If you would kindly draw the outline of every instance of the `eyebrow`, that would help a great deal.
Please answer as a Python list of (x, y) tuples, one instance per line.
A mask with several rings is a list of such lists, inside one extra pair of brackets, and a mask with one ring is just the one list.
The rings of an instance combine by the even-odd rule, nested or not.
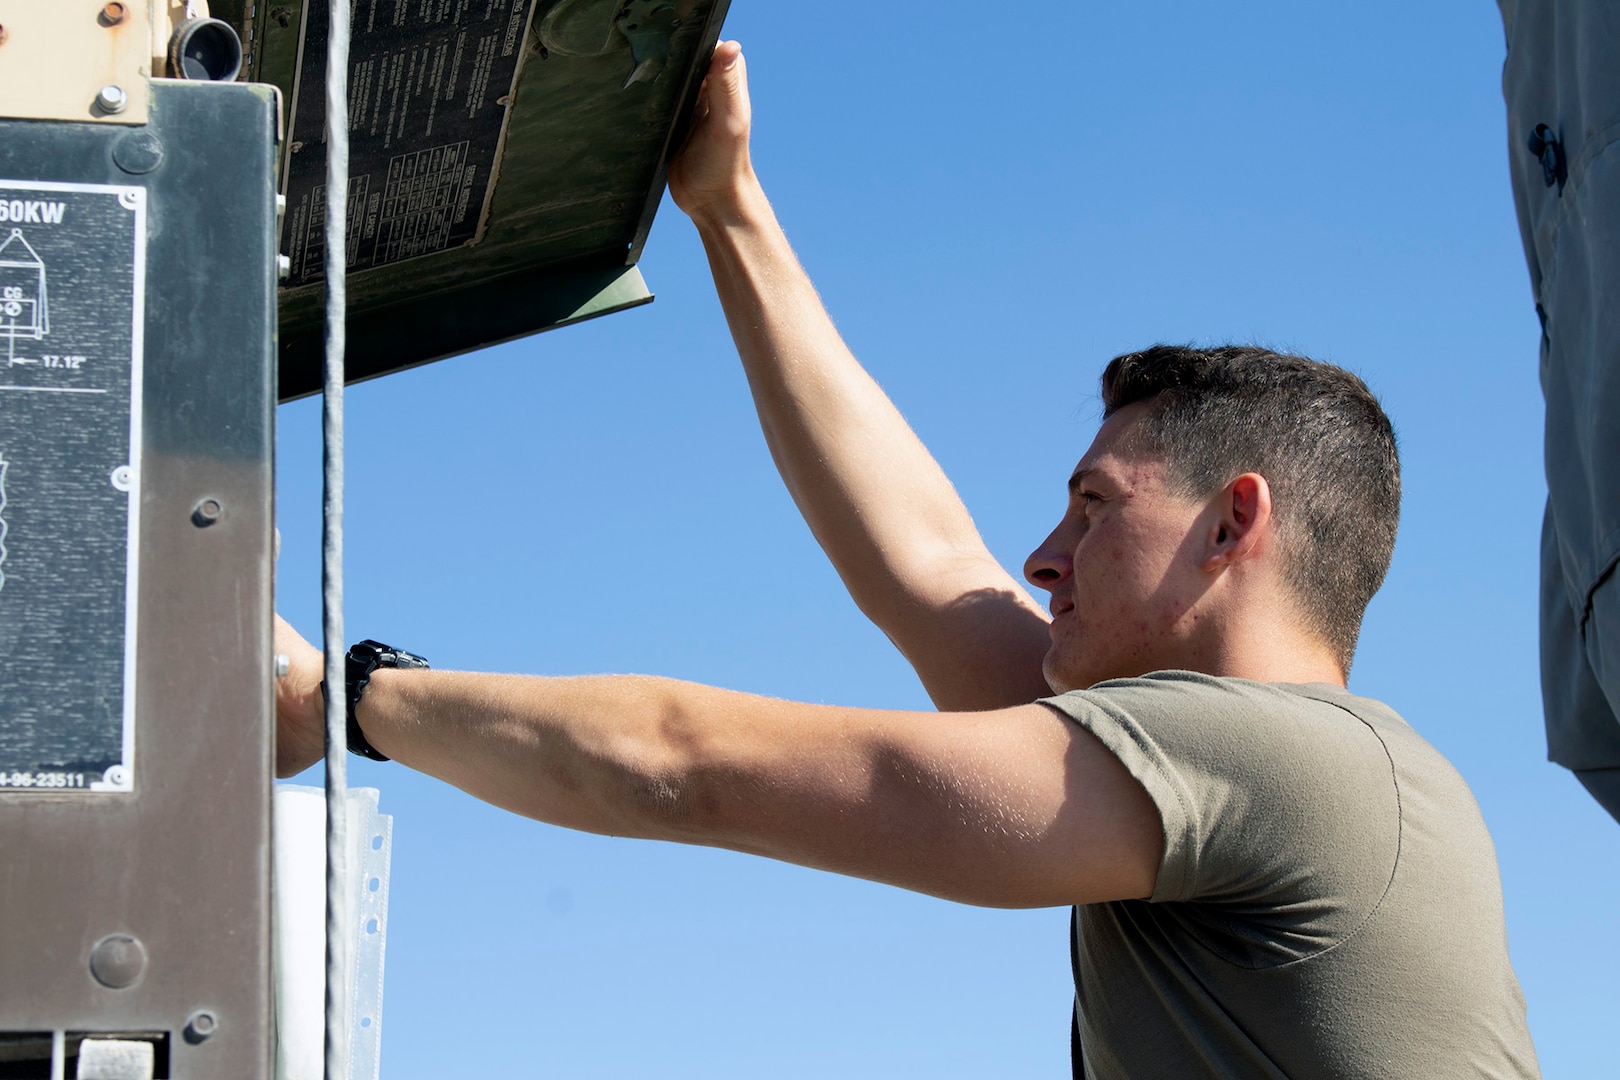
[(1089, 467), (1077, 469), (1070, 477), (1067, 484), (1068, 492), (1073, 495), (1078, 493), (1088, 476), (1096, 472), (1095, 468)]

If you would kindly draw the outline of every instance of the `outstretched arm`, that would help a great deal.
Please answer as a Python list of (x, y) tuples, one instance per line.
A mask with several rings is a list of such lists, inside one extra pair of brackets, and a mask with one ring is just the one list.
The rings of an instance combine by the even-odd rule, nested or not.
[[(730, 848), (985, 906), (1030, 907), (1146, 897), (1153, 891), (1163, 844), (1159, 814), (1143, 789), (1096, 738), (1043, 704), (971, 713), (885, 712), (790, 703), (664, 679), (620, 676), (560, 679), (385, 669), (375, 671), (356, 715), (369, 741), (385, 755), (516, 813), (578, 830)], [(291, 658), (290, 673), (277, 681), (278, 772), (286, 776), (320, 759), (322, 742), (321, 655), (278, 619), (277, 649)]]
[(791, 495), (858, 605), (902, 651), (940, 709), (975, 710), (1027, 703), (1049, 692), (1040, 668), (1048, 643), (1045, 612), (991, 556), (950, 482), (894, 406), (847, 349), (794, 254), (753, 172), (747, 147), (751, 122), (744, 61), (735, 41), (718, 47), (687, 144), (670, 170), (670, 192), (696, 224), (708, 254), (721, 301), (746, 372), (769, 448)]

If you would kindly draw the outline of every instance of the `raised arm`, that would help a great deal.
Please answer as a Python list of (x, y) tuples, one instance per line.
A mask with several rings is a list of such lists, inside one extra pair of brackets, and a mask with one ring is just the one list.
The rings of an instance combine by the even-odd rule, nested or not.
[[(1009, 907), (1058, 905), (1143, 897), (1153, 891), (1163, 844), (1159, 814), (1144, 790), (1094, 737), (1043, 704), (972, 713), (885, 712), (798, 704), (663, 679), (622, 676), (558, 679), (382, 668), (374, 673), (356, 715), (369, 742), (401, 764), (435, 776), (493, 804), (546, 822), (592, 832), (723, 847), (895, 885), (967, 903)], [(277, 650), (290, 657), (290, 673), (277, 681), (278, 772), (286, 776), (320, 759), (322, 655), (278, 621)]]
[(889, 636), (915, 669), (940, 709), (975, 710), (1027, 703), (1048, 692), (1040, 667), (1048, 644), (1045, 612), (991, 556), (951, 483), (893, 405), (844, 344), (779, 225), (752, 169), (748, 148), (750, 113), (744, 62), (736, 42), (725, 42), (717, 50), (688, 143), (670, 171), (670, 192), (698, 227), (774, 460), (796, 504), (861, 610)]

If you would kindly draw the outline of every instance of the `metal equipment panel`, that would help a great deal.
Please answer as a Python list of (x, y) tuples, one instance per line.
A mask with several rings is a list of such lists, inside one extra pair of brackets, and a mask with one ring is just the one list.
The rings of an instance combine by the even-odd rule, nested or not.
[[(117, 125), (141, 125), (147, 122), (154, 25), (148, 0), (47, 0), (0, 0), (0, 115)], [(168, 25), (167, 16), (156, 21), (164, 31)]]
[[(0, 633), (27, 638), (50, 662), (60, 701), (18, 690), (27, 664), (7, 647), (0, 695), (0, 747), (25, 744), (20, 727), (73, 733), (84, 702), (101, 700), (108, 716), (132, 699), (132, 781), (122, 793), (7, 787), (0, 794), (0, 944), (6, 993), (0, 996), (0, 1070), (23, 1077), (54, 1053), (72, 1077), (77, 1057), (121, 1052), (107, 1036), (150, 1047), (156, 1078), (268, 1077), (272, 1050), (270, 953), (271, 571), (275, 292), (275, 93), (264, 86), (154, 81), (148, 125), (128, 128), (47, 120), (0, 120), (0, 175), (6, 204), (62, 202), (61, 232), (88, 215), (103, 215), (104, 243), (94, 260), (23, 213), (20, 228), (39, 266), (12, 247), (0, 254), (21, 290), (44, 275), (36, 312), (20, 301), (1, 349), (0, 381), (38, 390), (0, 392), (0, 452), (5, 464), (7, 580), (0, 592)], [(121, 643), (110, 638), (114, 566), (124, 551), (136, 551), (127, 640), (139, 641), (139, 666), (131, 683)], [(82, 619), (61, 618), (52, 630), (51, 579), (84, 591)], [(117, 490), (118, 450), (128, 451), (130, 496)], [(145, 209), (116, 220), (109, 207), (128, 201)], [(72, 495), (72, 485), (100, 470), (95, 489)], [(65, 750), (46, 772), (67, 771)]]
[[(678, 148), (730, 0), (449, 0), (433, 3), (356, 0), (350, 69), (352, 172), (350, 188), (347, 378), (356, 381), (647, 302), (653, 298), (635, 267), (663, 193), (669, 156)], [(288, 206), (281, 242), (293, 272), (281, 294), (280, 389), (283, 400), (316, 392), (324, 337), (319, 236), (323, 116), (321, 92), (328, 0), (213, 0), (212, 13), (239, 26), (250, 49), (244, 77), (278, 84), (288, 103), (290, 128), (284, 177)]]

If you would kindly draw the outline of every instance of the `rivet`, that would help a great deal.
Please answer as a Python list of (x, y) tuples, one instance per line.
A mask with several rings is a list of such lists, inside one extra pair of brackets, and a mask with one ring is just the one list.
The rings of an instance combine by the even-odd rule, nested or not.
[(143, 944), (136, 938), (123, 934), (115, 934), (104, 938), (94, 946), (90, 954), (89, 965), (91, 973), (98, 982), (111, 989), (123, 989), (132, 985), (140, 979), (147, 962), (147, 953)]
[(126, 5), (116, 1), (105, 4), (102, 10), (101, 15), (103, 23), (108, 26), (116, 26), (123, 22), (127, 15)]

